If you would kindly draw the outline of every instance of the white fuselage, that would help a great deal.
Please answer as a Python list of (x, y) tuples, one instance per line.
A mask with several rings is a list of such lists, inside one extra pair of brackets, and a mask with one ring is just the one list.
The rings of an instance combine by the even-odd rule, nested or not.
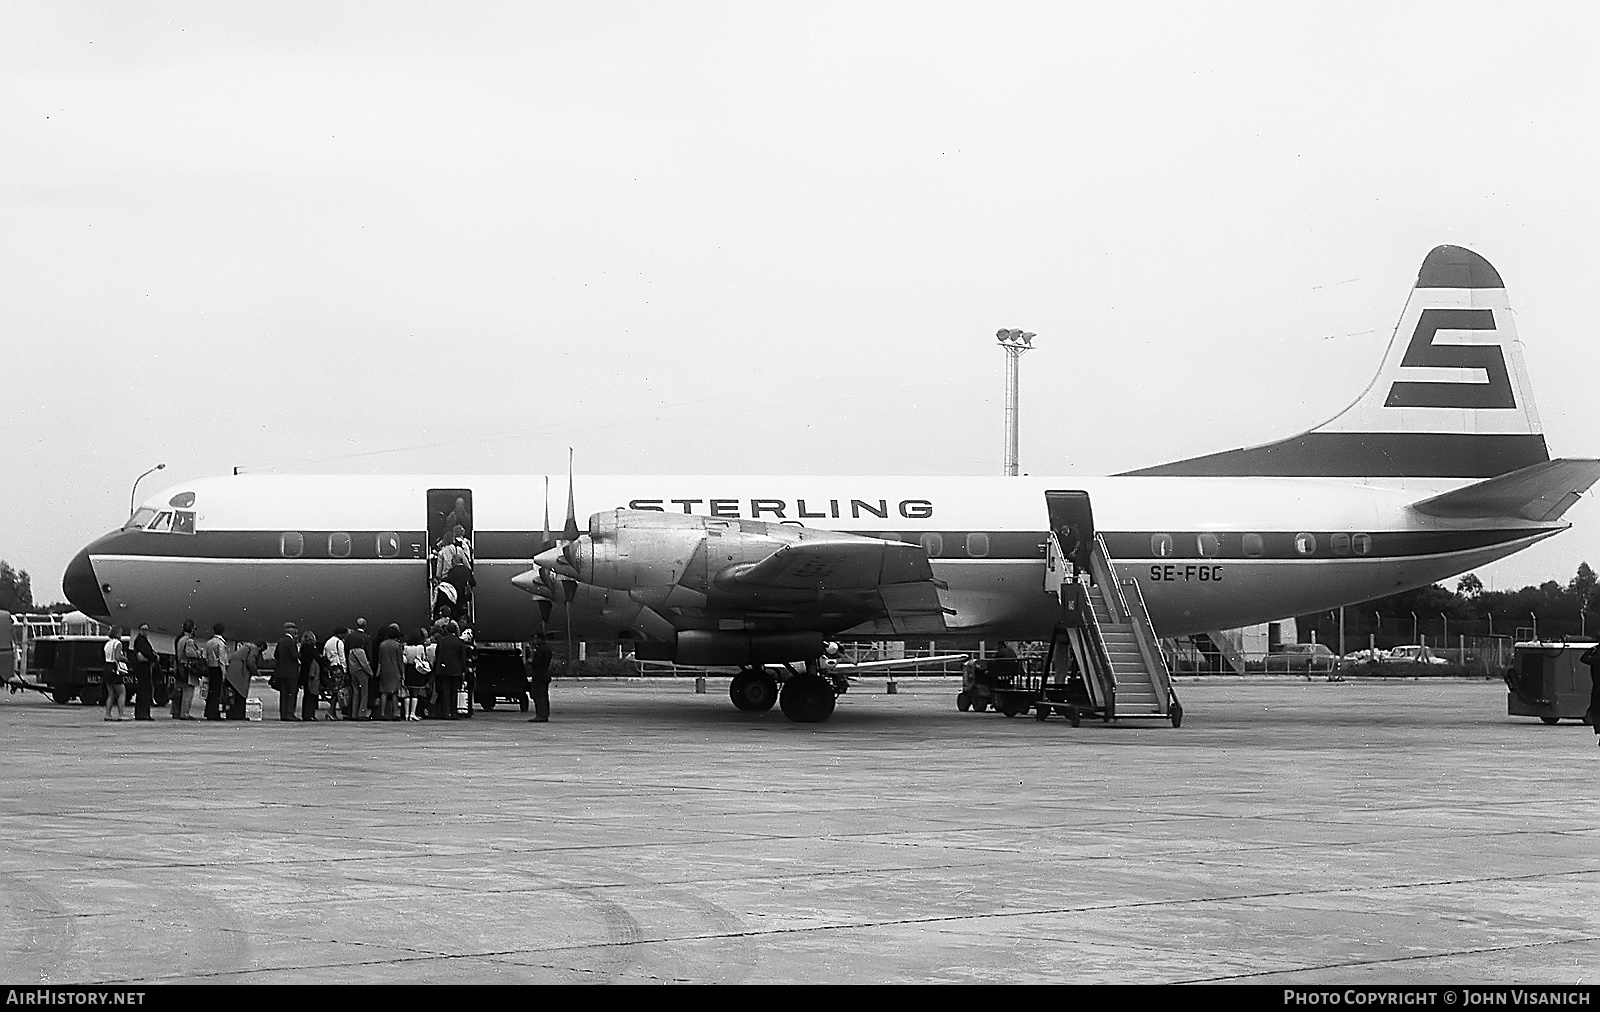
[[(575, 481), (578, 525), (592, 512), (621, 507), (776, 521), (904, 540), (927, 547), (953, 634), (1022, 639), (1047, 639), (1059, 613), (1044, 588), (1045, 490), (1085, 490), (1120, 577), (1137, 581), (1159, 635), (1175, 636), (1303, 614), (1427, 584), (1504, 557), (1567, 526), (1516, 520), (1444, 520), (1416, 513), (1412, 502), (1470, 483), (1449, 479), (1139, 477), (1049, 478), (710, 476), (581, 476)], [(204, 479), (165, 489), (144, 504), (158, 513), (191, 496), (194, 533), (124, 529), (101, 538), (85, 551), (112, 621), (173, 630), (185, 620), (226, 623), (230, 637), (267, 637), (288, 620), (321, 632), (363, 617), (415, 629), (428, 619), (427, 493), (430, 488), (471, 489), (480, 639), (527, 639), (538, 624), (537, 604), (510, 581), (530, 568), (544, 540), (547, 511), (558, 519), (566, 513), (565, 476), (377, 476), (247, 475)], [(618, 638), (627, 602), (600, 588), (581, 587), (572, 608), (573, 635), (593, 639)], [(554, 626), (565, 622), (558, 597)]]

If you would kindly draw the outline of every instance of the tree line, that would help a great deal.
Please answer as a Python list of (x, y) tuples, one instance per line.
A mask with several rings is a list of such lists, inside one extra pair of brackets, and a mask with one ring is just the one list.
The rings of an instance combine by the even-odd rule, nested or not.
[[(1429, 645), (1444, 646), (1442, 639), (1448, 635), (1449, 645), (1457, 645), (1458, 637), (1529, 636), (1536, 630), (1538, 638), (1549, 640), (1578, 639), (1600, 634), (1600, 578), (1588, 564), (1581, 561), (1574, 576), (1564, 585), (1554, 580), (1510, 591), (1488, 591), (1473, 573), (1458, 578), (1454, 592), (1437, 583), (1344, 608), (1346, 651), (1367, 647), (1370, 635), (1382, 649), (1426, 640)], [(1339, 648), (1339, 614), (1338, 609), (1296, 617), (1300, 640), (1309, 641), (1314, 630), (1317, 642)]]

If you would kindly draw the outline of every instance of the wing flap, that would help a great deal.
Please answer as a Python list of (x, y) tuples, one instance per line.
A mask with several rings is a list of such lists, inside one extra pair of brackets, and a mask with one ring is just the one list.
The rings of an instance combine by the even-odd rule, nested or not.
[(1485, 519), (1511, 517), (1536, 522), (1547, 522), (1559, 519), (1600, 477), (1600, 459), (1564, 458), (1539, 463), (1414, 503), (1411, 508), (1430, 516), (1454, 519)]

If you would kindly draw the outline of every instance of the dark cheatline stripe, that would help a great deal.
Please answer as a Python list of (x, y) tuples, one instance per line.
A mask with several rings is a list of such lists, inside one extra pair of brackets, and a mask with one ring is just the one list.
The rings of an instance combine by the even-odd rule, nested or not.
[[(1253, 559), (1268, 561), (1296, 561), (1308, 559), (1365, 558), (1395, 558), (1458, 552), (1512, 542), (1542, 533), (1540, 529), (1517, 528), (1506, 530), (1379, 532), (1368, 535), (1371, 543), (1366, 552), (1360, 552), (1351, 541), (1344, 541), (1336, 552), (1332, 535), (1339, 532), (1308, 531), (1316, 546), (1311, 554), (1302, 554), (1295, 548), (1300, 532), (1262, 532), (1259, 536), (1262, 542), (1260, 554), (1248, 555), (1244, 552), (1243, 532), (1208, 532), (1217, 540), (1216, 555), (1204, 555), (1200, 552), (1198, 531), (1155, 535), (1139, 532), (1102, 532), (1112, 558), (1122, 560), (1247, 561)], [(1152, 542), (1157, 537), (1167, 538), (1171, 554), (1160, 557)]]
[[(1258, 531), (1262, 549), (1254, 555), (1245, 553), (1244, 532), (1103, 532), (1112, 558), (1225, 561), (1354, 558), (1391, 558), (1461, 551), (1513, 541), (1539, 533), (1539, 529), (1517, 528), (1496, 530), (1377, 532), (1366, 535), (1365, 552), (1357, 551), (1353, 531)], [(194, 535), (119, 532), (97, 541), (82, 557), (73, 585), (79, 597), (91, 600), (98, 589), (86, 574), (88, 555), (128, 555), (170, 558), (278, 560), (284, 558), (280, 549), (281, 532), (243, 531), (202, 531)], [(870, 537), (896, 536), (898, 540), (925, 546), (934, 560), (952, 562), (979, 560), (1040, 562), (1045, 532), (1013, 531), (965, 532), (952, 531), (898, 532), (855, 532)], [(529, 560), (542, 535), (538, 532), (478, 532), (478, 561)], [(350, 532), (352, 551), (347, 560), (418, 561), (403, 534), (401, 555), (381, 557), (376, 550), (386, 532)], [(305, 547), (297, 561), (328, 561), (329, 532), (301, 532)], [(1305, 532), (1315, 540), (1315, 550), (1308, 556), (1296, 551), (1296, 539)], [(1201, 554), (1200, 534), (1215, 540), (1215, 554)], [(1169, 554), (1163, 555), (1151, 544), (1156, 537), (1163, 538)], [(1334, 551), (1336, 533), (1341, 551)]]
[(1504, 288), (1502, 280), (1493, 266), (1483, 257), (1468, 249), (1451, 245), (1442, 245), (1429, 252), (1421, 268), (1415, 288), (1454, 288), (1483, 289)]
[(1543, 434), (1366, 433), (1312, 432), (1261, 447), (1236, 449), (1125, 472), (1118, 476), (1316, 477), (1422, 477), (1489, 478), (1550, 459)]

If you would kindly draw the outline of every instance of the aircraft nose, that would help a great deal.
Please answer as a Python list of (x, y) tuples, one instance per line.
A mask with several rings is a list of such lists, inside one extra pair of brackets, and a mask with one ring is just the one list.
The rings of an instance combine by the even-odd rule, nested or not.
[(62, 589), (67, 599), (72, 605), (92, 618), (110, 620), (110, 613), (90, 558), (90, 546), (86, 546), (71, 561), (64, 572)]

